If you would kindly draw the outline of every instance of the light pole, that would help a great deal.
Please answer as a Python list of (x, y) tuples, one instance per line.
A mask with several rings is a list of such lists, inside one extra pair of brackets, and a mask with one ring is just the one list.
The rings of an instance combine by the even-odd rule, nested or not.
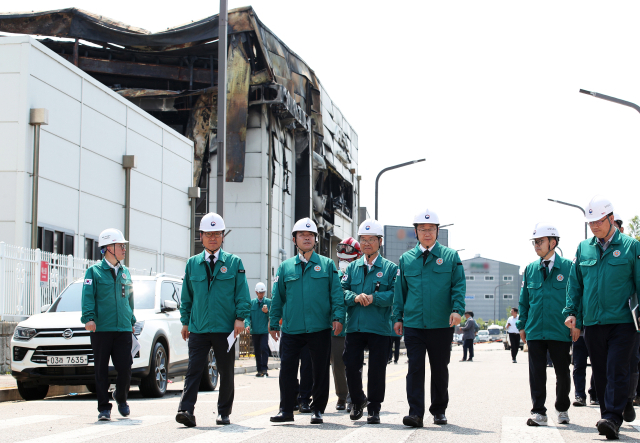
[(594, 97), (615, 103), (630, 107), (634, 109), (640, 113), (640, 106), (628, 101), (623, 100), (613, 97), (598, 93), (581, 89), (580, 88), (579, 92), (585, 94), (590, 95)]
[(493, 321), (495, 325), (496, 323), (496, 292), (499, 287), (504, 286), (510, 285), (512, 283), (506, 283), (496, 286), (494, 289), (494, 317)]
[(385, 168), (379, 172), (376, 178), (375, 185), (375, 219), (378, 220), (378, 185), (380, 177), (384, 172), (406, 166), (425, 161), (427, 159), (420, 159), (400, 164)]
[[(583, 214), (583, 216), (586, 216), (584, 209), (581, 206), (561, 201), (553, 199), (548, 199), (548, 201), (554, 202), (560, 204), (576, 208), (580, 210)], [(587, 239), (587, 222), (585, 222), (585, 239)]]

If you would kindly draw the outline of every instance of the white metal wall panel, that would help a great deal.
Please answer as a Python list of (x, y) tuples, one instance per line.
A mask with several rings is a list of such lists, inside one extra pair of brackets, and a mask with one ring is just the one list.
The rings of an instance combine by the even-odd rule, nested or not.
[(137, 166), (134, 170), (158, 180), (162, 180), (162, 146), (148, 139), (133, 131), (129, 128), (127, 135), (127, 146), (126, 151), (127, 155), (135, 155)]
[(245, 177), (243, 182), (239, 183), (226, 183), (225, 192), (225, 205), (231, 205), (237, 203), (261, 203), (262, 200), (260, 191), (262, 178), (249, 178)]
[[(260, 128), (248, 128), (246, 132), (246, 138), (245, 153), (262, 153), (262, 145), (261, 147), (262, 140), (262, 136), (263, 130)], [(213, 168), (212, 171), (216, 171)]]
[(31, 78), (28, 83), (28, 108), (44, 108), (48, 109), (49, 115), (49, 125), (45, 126), (47, 131), (73, 143), (79, 145), (80, 141), (81, 107), (81, 103), (75, 99), (67, 95), (38, 79)]
[(82, 192), (80, 195), (80, 207), (82, 208), (79, 214), (79, 233), (82, 235), (89, 235), (97, 238), (101, 231), (109, 227), (118, 229), (124, 232), (124, 210), (121, 202), (120, 204), (105, 200), (99, 197)]
[[(16, 220), (17, 210), (16, 191), (18, 177), (24, 174), (14, 172), (0, 171), (0, 209), (0, 221), (13, 222)], [(7, 242), (6, 237), (0, 236), (0, 241), (4, 241)]]
[(0, 73), (17, 73), (21, 72), (21, 59), (22, 45), (18, 43), (12, 44), (0, 44)]
[(40, 176), (73, 188), (79, 189), (79, 181), (80, 147), (47, 132), (46, 126), (41, 129), (40, 150)]
[(161, 250), (160, 244), (161, 234), (161, 221), (159, 218), (131, 209), (130, 234), (130, 238), (127, 240), (134, 245), (160, 252)]
[(265, 165), (268, 160), (267, 156), (260, 152), (255, 153), (245, 153), (245, 167), (244, 174), (245, 178), (250, 177), (262, 177), (262, 168), (263, 164), (262, 160), (263, 154)]
[(134, 107), (129, 107), (127, 115), (128, 128), (159, 145), (162, 145), (163, 128), (150, 119), (149, 114), (144, 115), (135, 110)]
[(165, 257), (164, 267), (163, 272), (171, 274), (177, 276), (182, 277), (185, 273), (186, 262), (179, 260), (173, 258)]
[[(225, 209), (224, 218), (227, 225), (234, 227), (252, 227), (261, 226), (261, 220), (260, 216), (262, 203), (225, 203)], [(256, 243), (260, 241), (260, 239), (256, 239)]]
[[(20, 126), (18, 122), (6, 122), (0, 121), (0, 160), (0, 171), (14, 171), (23, 170), (22, 165), (24, 164), (24, 160), (18, 162), (18, 155), (25, 151), (17, 149), (19, 141), (18, 133)], [(2, 76), (0, 76), (0, 85), (2, 82)]]
[(131, 172), (131, 207), (156, 217), (161, 217), (162, 213), (162, 194), (161, 196), (162, 186), (161, 182), (148, 177), (133, 169)]
[(135, 263), (135, 265), (131, 267), (135, 267), (140, 274), (140, 271), (145, 270), (149, 272), (153, 271), (154, 273), (158, 271), (157, 266), (157, 258), (155, 254), (148, 253), (142, 251), (134, 250), (130, 248), (126, 253), (129, 254), (130, 262), (131, 264)]
[(80, 175), (80, 182), (82, 191), (93, 195), (119, 204), (124, 206), (125, 188), (125, 172), (121, 164), (110, 160), (92, 152), (83, 149), (81, 160)]
[(259, 227), (241, 228), (233, 227), (231, 232), (225, 239), (223, 246), (224, 249), (235, 254), (254, 253), (258, 250), (260, 242), (261, 232), (261, 228)]
[(168, 220), (186, 227), (190, 227), (190, 206), (188, 197), (186, 193), (179, 191), (172, 187), (164, 184), (162, 190), (162, 205), (163, 211), (162, 215), (165, 220)]
[(95, 85), (88, 81), (84, 81), (83, 84), (83, 93), (82, 98), (83, 104), (118, 123), (122, 126), (126, 126), (127, 122), (127, 106), (116, 98), (111, 96), (99, 86)]
[(31, 46), (29, 57), (30, 59), (29, 64), (30, 74), (34, 77), (46, 83), (66, 95), (73, 98), (77, 101), (81, 101), (82, 91), (82, 77), (71, 70), (66, 66), (60, 62), (59, 58), (55, 59), (43, 52), (38, 48)]
[(190, 236), (188, 227), (183, 226), (164, 220), (162, 224), (162, 242), (163, 252), (164, 252), (178, 256), (188, 258), (190, 249), (189, 244)]
[[(21, 77), (19, 73), (0, 73), (0, 105), (0, 122), (17, 122), (21, 111), (21, 107), (9, 105), (7, 104), (15, 104), (20, 103), (21, 87), (20, 89)], [(0, 52), (0, 60), (2, 57), (2, 52)], [(3, 48), (0, 45), (0, 50)]]
[(183, 192), (187, 192), (187, 189), (191, 184), (193, 174), (192, 171), (192, 164), (190, 160), (186, 160), (182, 157), (168, 150), (164, 149), (163, 170), (162, 177), (165, 184), (169, 185)]
[(191, 163), (193, 159), (193, 150), (191, 145), (168, 131), (164, 129), (163, 138), (163, 144), (165, 148), (176, 154)]
[[(78, 191), (51, 181), (41, 177), (39, 181), (38, 206), (38, 223), (47, 224), (63, 228), (70, 229), (77, 233), (78, 231), (78, 222), (79, 200)], [(28, 220), (32, 219), (29, 215)]]
[[(241, 258), (246, 271), (246, 275), (248, 280), (253, 281), (253, 283), (249, 282), (250, 293), (254, 293), (255, 284), (259, 281), (260, 277), (260, 260), (261, 254), (257, 253), (243, 253), (241, 254), (236, 254)], [(234, 254), (236, 253), (232, 251), (228, 251)]]
[(89, 107), (83, 105), (82, 136), (82, 146), (87, 149), (110, 159), (119, 164), (122, 162), (122, 157), (126, 152), (126, 127)]

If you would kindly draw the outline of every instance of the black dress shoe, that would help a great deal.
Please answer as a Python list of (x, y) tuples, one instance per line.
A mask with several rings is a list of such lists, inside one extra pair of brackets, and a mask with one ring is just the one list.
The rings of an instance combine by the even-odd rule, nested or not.
[(434, 417), (434, 424), (442, 425), (446, 425), (447, 423), (447, 419), (445, 415), (446, 414), (435, 414)]
[(585, 398), (576, 396), (575, 399), (574, 403), (573, 401), (573, 406), (578, 407), (583, 407), (587, 405), (586, 400)]
[(195, 416), (191, 413), (187, 411), (178, 411), (177, 415), (176, 416), (176, 421), (188, 427), (195, 427), (196, 425), (196, 421)]
[(323, 416), (321, 412), (314, 410), (311, 417), (310, 423), (313, 424), (322, 424), (323, 422)]
[(294, 421), (294, 417), (293, 413), (288, 413), (281, 411), (276, 415), (271, 417), (270, 416), (270, 421), (273, 422), (292, 422)]
[(300, 402), (299, 405), (299, 412), (302, 413), (311, 413), (311, 408), (308, 402)]
[(263, 377), (264, 375), (263, 373), (259, 372), (257, 373), (256, 373), (255, 377)]
[(368, 413), (367, 422), (369, 424), (380, 424), (380, 419), (379, 412), (370, 412)]
[(423, 427), (423, 418), (418, 416), (410, 415), (403, 417), (403, 424), (406, 426), (419, 428)]
[(336, 404), (336, 410), (342, 411), (346, 409), (346, 404), (345, 400), (338, 400)]
[(629, 399), (627, 402), (622, 414), (624, 422), (633, 422), (636, 418), (636, 412), (635, 412), (632, 399)]
[(350, 413), (350, 419), (356, 421), (354, 420), (358, 420), (363, 416), (364, 410), (364, 409), (367, 405), (367, 401), (366, 400), (360, 405), (354, 403), (352, 409)]
[(603, 419), (598, 421), (596, 425), (600, 435), (605, 435), (607, 439), (615, 440), (619, 439), (619, 427), (616, 423), (611, 420)]
[(350, 413), (353, 407), (353, 403), (349, 402), (348, 402), (346, 407), (346, 411)]
[(230, 420), (229, 415), (219, 415), (216, 420), (216, 424), (219, 425), (228, 425), (230, 424)]

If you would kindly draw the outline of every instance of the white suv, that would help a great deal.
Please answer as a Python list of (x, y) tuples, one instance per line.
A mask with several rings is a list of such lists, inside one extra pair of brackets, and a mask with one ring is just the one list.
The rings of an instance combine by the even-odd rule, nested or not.
[[(42, 399), (46, 396), (50, 385), (86, 385), (91, 392), (95, 392), (93, 356), (89, 333), (80, 321), (83, 280), (78, 280), (68, 286), (52, 304), (44, 307), (43, 312), (19, 323), (11, 340), (12, 374), (17, 381), (19, 393), (26, 400)], [(156, 276), (132, 276), (136, 318), (135, 333), (140, 345), (140, 350), (133, 359), (131, 384), (138, 384), (142, 394), (147, 397), (161, 397), (166, 393), (168, 379), (186, 374), (188, 363), (188, 345), (182, 338), (179, 307), (182, 284), (181, 278), (160, 274)], [(217, 387), (218, 373), (212, 348), (199, 389), (211, 391)], [(110, 383), (115, 383), (116, 373), (110, 361), (109, 375)]]

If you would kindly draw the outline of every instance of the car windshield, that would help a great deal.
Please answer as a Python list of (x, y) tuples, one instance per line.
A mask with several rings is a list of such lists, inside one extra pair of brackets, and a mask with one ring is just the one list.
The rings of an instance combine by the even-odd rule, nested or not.
[(479, 333), (477, 334), (482, 335), (487, 335), (490, 333), (487, 331), (479, 331)]
[[(48, 312), (81, 312), (83, 282), (78, 282), (70, 285), (66, 288), (54, 302), (51, 308)], [(133, 280), (134, 303), (135, 309), (153, 309), (155, 300), (155, 280)]]
[(502, 332), (498, 329), (489, 329), (488, 332), (490, 335), (500, 335), (500, 332)]

